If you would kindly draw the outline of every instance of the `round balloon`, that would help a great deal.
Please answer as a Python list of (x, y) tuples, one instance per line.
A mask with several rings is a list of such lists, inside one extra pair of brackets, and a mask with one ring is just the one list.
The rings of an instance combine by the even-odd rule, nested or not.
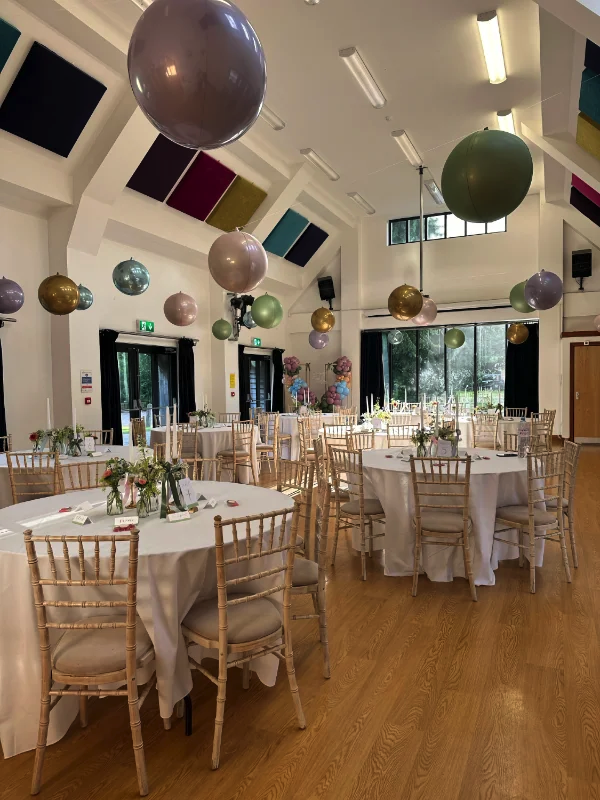
[(56, 315), (66, 315), (76, 310), (79, 300), (79, 291), (78, 287), (72, 280), (65, 276), (58, 274), (50, 276), (41, 283), (38, 289), (38, 298), (40, 303), (45, 310)]
[(403, 338), (403, 334), (401, 330), (395, 330), (388, 333), (388, 341), (391, 345), (395, 345), (400, 344)]
[(193, 323), (196, 319), (198, 310), (196, 301), (189, 295), (179, 292), (168, 297), (164, 304), (164, 313), (167, 320), (177, 326), (187, 326)]
[(314, 311), (311, 317), (311, 323), (313, 330), (322, 333), (327, 333), (335, 326), (335, 318), (331, 310), (324, 308), (319, 308)]
[(215, 338), (219, 340), (224, 340), (228, 339), (231, 335), (233, 331), (232, 326), (227, 320), (223, 319), (219, 319), (213, 324), (212, 329), (212, 333)]
[(252, 308), (252, 317), (258, 326), (267, 329), (273, 328), (280, 324), (283, 318), (283, 309), (279, 301), (275, 297), (265, 294), (255, 299)]
[(599, 315), (595, 317), (594, 321), (594, 325), (597, 330), (600, 331), (600, 315)]
[(150, 284), (150, 276), (146, 267), (131, 257), (129, 260), (121, 262), (114, 268), (112, 276), (113, 282), (116, 288), (121, 292), (129, 296), (136, 296), (145, 292), (148, 288)]
[(463, 331), (459, 329), (454, 328), (449, 330), (445, 333), (444, 340), (444, 344), (448, 347), (452, 349), (457, 349), (461, 347), (465, 342), (465, 335)]
[(510, 304), (515, 310), (521, 313), (532, 313), (535, 309), (528, 304), (525, 298), (524, 290), (527, 281), (516, 284), (511, 290), (510, 295)]
[(327, 333), (321, 333), (315, 330), (312, 330), (309, 335), (309, 344), (315, 349), (320, 350), (324, 348), (328, 345), (329, 341), (329, 337)]
[(529, 331), (527, 326), (522, 323), (514, 323), (509, 326), (507, 330), (507, 338), (510, 343), (517, 345), (524, 343), (529, 338)]
[(424, 326), (433, 323), (437, 315), (437, 306), (431, 298), (426, 297), (423, 301), (423, 305), (421, 311), (412, 320), (413, 323), (420, 326)]
[(79, 302), (76, 310), (87, 310), (92, 306), (93, 302), (93, 295), (91, 291), (86, 287), (84, 285), (80, 284), (78, 288), (79, 290)]
[(254, 321), (252, 317), (251, 310), (247, 310), (243, 317), (242, 321), (245, 327), (251, 329), (257, 326)]
[(533, 162), (529, 149), (523, 140), (516, 135), (498, 130), (483, 130), (471, 134), (461, 141), (451, 152), (445, 164), (442, 174), (442, 194), (447, 205), (453, 214), (463, 220), (479, 223), (495, 221), (509, 214), (519, 206), (527, 194), (533, 177)]
[(137, 103), (153, 125), (170, 140), (186, 147), (197, 149), (212, 149), (230, 144), (247, 132), (257, 119), (263, 105), (266, 87), (266, 68), (263, 50), (257, 35), (245, 15), (228, 0), (155, 0), (144, 12), (133, 30), (128, 52), (128, 67), (130, 84)]
[(558, 304), (562, 298), (563, 288), (562, 281), (559, 276), (552, 272), (543, 270), (533, 275), (526, 283), (524, 290), (524, 296), (527, 303), (536, 310), (547, 310), (552, 308)]
[(267, 274), (268, 266), (267, 254), (259, 240), (247, 233), (237, 230), (220, 236), (213, 242), (208, 255), (208, 264), (210, 272), (217, 284), (229, 292), (238, 293), (245, 293), (253, 290), (261, 283)]
[(423, 305), (423, 297), (417, 288), (405, 284), (396, 288), (390, 295), (388, 299), (388, 308), (392, 316), (397, 319), (406, 321), (412, 319), (421, 312)]
[(15, 313), (23, 306), (24, 300), (24, 294), (23, 290), (19, 284), (12, 280), (3, 277), (0, 280), (0, 314), (11, 314)]

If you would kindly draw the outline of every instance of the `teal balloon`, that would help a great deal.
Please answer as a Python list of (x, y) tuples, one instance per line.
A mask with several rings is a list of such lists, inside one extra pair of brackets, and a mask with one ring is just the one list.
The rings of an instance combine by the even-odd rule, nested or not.
[(93, 303), (93, 295), (91, 291), (86, 287), (80, 284), (78, 288), (79, 288), (79, 302), (75, 310), (86, 310), (90, 308)]
[(465, 336), (464, 332), (458, 329), (454, 328), (447, 331), (444, 337), (444, 342), (446, 346), (452, 349), (457, 349), (463, 346), (465, 342)]
[(531, 185), (533, 174), (533, 161), (529, 149), (523, 140), (513, 134), (498, 130), (484, 130), (473, 133), (460, 142), (449, 155), (442, 173), (442, 194), (447, 206), (454, 215), (463, 220), (478, 223), (495, 221), (512, 213), (523, 201)]
[(273, 328), (280, 324), (283, 318), (283, 309), (280, 302), (273, 296), (266, 294), (255, 299), (251, 309), (252, 318), (258, 326), (267, 329)]
[(510, 295), (510, 303), (513, 309), (514, 309), (520, 313), (532, 313), (535, 309), (528, 304), (525, 298), (524, 289), (527, 281), (516, 284), (511, 290)]
[(146, 267), (132, 258), (128, 260), (120, 263), (114, 268), (112, 277), (115, 287), (121, 292), (129, 296), (136, 296), (145, 292), (148, 288), (150, 284), (150, 276)]
[(212, 333), (215, 338), (219, 340), (224, 340), (228, 339), (231, 335), (233, 331), (232, 326), (227, 320), (223, 319), (219, 319), (213, 324), (212, 329)]

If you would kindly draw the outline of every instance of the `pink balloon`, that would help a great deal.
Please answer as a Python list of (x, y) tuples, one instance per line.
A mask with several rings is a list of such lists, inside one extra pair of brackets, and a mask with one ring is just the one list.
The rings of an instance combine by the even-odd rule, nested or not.
[(192, 296), (179, 292), (168, 297), (164, 304), (164, 313), (167, 320), (173, 324), (179, 326), (187, 326), (193, 323), (197, 316), (197, 304)]
[(342, 402), (342, 398), (338, 395), (337, 394), (334, 400), (333, 399), (333, 404), (336, 406), (341, 406)]
[[(221, 235), (213, 242), (208, 255), (208, 264), (211, 275), (218, 285), (230, 292), (237, 293), (249, 292), (256, 288), (264, 279), (268, 270), (268, 260), (267, 255), (260, 241), (248, 233), (241, 231), (233, 231)], [(295, 357), (291, 357), (290, 364), (296, 363), (296, 369), (300, 361)]]
[(437, 307), (434, 301), (429, 298), (424, 298), (422, 309), (417, 316), (416, 316), (411, 320), (417, 325), (422, 326), (432, 324), (437, 315)]

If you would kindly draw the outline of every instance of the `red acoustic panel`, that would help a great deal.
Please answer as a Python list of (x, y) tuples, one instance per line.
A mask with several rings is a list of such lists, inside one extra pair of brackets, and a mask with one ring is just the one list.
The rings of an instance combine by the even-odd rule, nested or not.
[(192, 164), (167, 201), (167, 205), (195, 218), (204, 221), (217, 204), (235, 178), (235, 173), (220, 162), (203, 152), (202, 151)]

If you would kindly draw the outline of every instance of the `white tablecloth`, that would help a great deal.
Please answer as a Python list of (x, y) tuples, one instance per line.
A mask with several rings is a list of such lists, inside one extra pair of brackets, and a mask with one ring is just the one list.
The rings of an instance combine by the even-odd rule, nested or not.
[[(291, 499), (273, 490), (221, 482), (196, 482), (197, 491), (218, 501), (216, 508), (199, 511), (188, 521), (172, 524), (155, 514), (140, 521), (137, 610), (154, 644), (161, 716), (170, 717), (174, 704), (191, 690), (192, 682), (179, 625), (196, 600), (216, 597), (216, 574), (213, 519), (217, 513), (228, 519), (294, 507)], [(37, 736), (41, 674), (38, 636), (29, 569), (24, 547), (23, 530), (32, 526), (35, 533), (52, 535), (73, 534), (91, 535), (112, 533), (113, 519), (106, 516), (105, 494), (98, 489), (22, 503), (0, 511), (0, 529), (10, 529), (12, 534), (0, 533), (0, 739), (5, 757), (34, 748)], [(63, 736), (77, 713), (77, 698), (63, 698), (51, 713), (48, 743), (53, 743)], [(98, 505), (89, 514), (94, 523), (83, 528), (72, 524), (69, 515), (61, 514), (59, 520), (34, 525), (33, 521), (85, 500)], [(267, 686), (275, 683), (279, 660), (273, 655), (251, 663), (260, 678)], [(93, 599), (121, 596), (123, 587), (101, 587)], [(277, 555), (251, 562), (254, 571), (269, 569)], [(119, 569), (126, 572), (128, 546), (122, 543), (117, 560)], [(247, 586), (267, 588), (271, 578)], [(228, 499), (237, 499), (239, 507), (230, 507), (224, 503)], [(45, 560), (39, 550), (41, 564)]]
[[(498, 457), (494, 451), (479, 449), (467, 451), (473, 456), (480, 455), (482, 460), (471, 460), (470, 513), (473, 525), (471, 551), (476, 585), (495, 585), (494, 571), (500, 560), (518, 558), (518, 548), (493, 542), (496, 508), (504, 505), (527, 504), (527, 459)], [(415, 532), (413, 524), (414, 502), (409, 463), (398, 457), (399, 451), (395, 449), (363, 451), (363, 465), (365, 481), (365, 496), (379, 499), (386, 513), (385, 558), (385, 574), (391, 576), (411, 576), (413, 571)], [(423, 549), (423, 570), (432, 581), (450, 582), (454, 576), (465, 576), (462, 549), (425, 545)], [(543, 541), (536, 546), (538, 567), (543, 563)], [(516, 531), (509, 531), (502, 537), (516, 540)]]
[[(298, 418), (297, 413), (282, 413), (280, 416), (280, 434), (291, 434), (291, 450), (287, 442), (282, 444), (282, 454), (283, 458), (294, 460), (298, 460), (300, 455), (300, 448)], [(335, 415), (331, 413), (323, 413), (321, 417), (322, 422), (325, 423), (332, 421)]]

